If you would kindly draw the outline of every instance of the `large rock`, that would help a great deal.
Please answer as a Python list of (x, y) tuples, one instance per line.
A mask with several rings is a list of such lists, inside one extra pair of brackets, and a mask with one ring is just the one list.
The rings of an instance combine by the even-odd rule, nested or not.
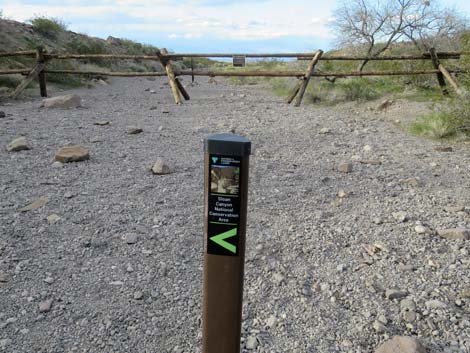
[(64, 147), (57, 151), (55, 156), (55, 160), (61, 162), (61, 163), (76, 162), (87, 160), (89, 159), (89, 152), (86, 148), (76, 145), (68, 146)]
[(26, 138), (22, 137), (20, 137), (10, 142), (7, 146), (7, 150), (10, 152), (16, 152), (25, 150), (29, 150), (31, 149), (31, 145), (27, 142)]
[(454, 228), (452, 229), (441, 229), (437, 230), (438, 235), (444, 238), (451, 240), (470, 240), (470, 229), (460, 228)]
[(385, 342), (376, 349), (374, 353), (426, 353), (426, 349), (423, 346), (417, 339), (413, 337), (401, 336), (396, 336), (391, 339)]
[(154, 164), (151, 169), (154, 174), (159, 175), (169, 174), (171, 171), (169, 167), (165, 162), (163, 159), (159, 158)]
[(81, 98), (77, 95), (71, 94), (69, 95), (59, 96), (51, 98), (44, 99), (41, 104), (41, 107), (50, 108), (75, 108), (81, 106)]

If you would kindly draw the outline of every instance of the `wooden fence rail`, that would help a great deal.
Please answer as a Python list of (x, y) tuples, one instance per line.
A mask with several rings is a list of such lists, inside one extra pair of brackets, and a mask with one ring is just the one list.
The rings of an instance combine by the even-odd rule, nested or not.
[[(232, 54), (210, 53), (169, 53), (164, 49), (151, 55), (101, 54), (68, 54), (46, 53), (42, 47), (38, 47), (36, 51), (19, 51), (7, 53), (0, 53), (0, 58), (5, 57), (23, 56), (36, 58), (36, 65), (31, 69), (18, 69), (0, 70), (0, 75), (21, 74), (26, 76), (10, 96), (16, 99), (34, 78), (39, 80), (41, 96), (47, 96), (46, 80), (47, 74), (63, 74), (101, 76), (140, 77), (149, 76), (168, 76), (172, 93), (176, 104), (182, 104), (182, 96), (186, 101), (191, 98), (177, 77), (185, 75), (216, 77), (292, 77), (300, 79), (287, 101), (290, 104), (297, 97), (295, 105), (299, 106), (311, 77), (344, 77), (388, 76), (425, 75), (436, 75), (443, 94), (447, 94), (446, 79), (458, 95), (464, 95), (451, 73), (468, 73), (463, 70), (450, 70), (445, 67), (440, 60), (459, 59), (465, 55), (470, 55), (470, 52), (438, 52), (433, 49), (428, 53), (413, 55), (400, 55), (373, 57), (357, 56), (324, 55), (322, 50), (312, 53), (281, 53), (263, 54), (243, 53)], [(299, 60), (309, 60), (310, 63), (306, 71), (252, 70), (235, 71), (209, 70), (178, 70), (173, 67), (171, 60), (187, 58), (231, 58), (240, 56), (248, 58), (295, 58)], [(47, 63), (52, 60), (68, 60), (71, 59), (81, 60), (94, 59), (133, 60), (153, 60), (161, 63), (165, 71), (141, 72), (78, 71), (74, 70), (53, 70), (47, 69)], [(410, 70), (351, 72), (314, 72), (317, 62), (330, 60), (346, 61), (363, 60), (375, 61), (430, 60), (435, 69), (421, 70)]]

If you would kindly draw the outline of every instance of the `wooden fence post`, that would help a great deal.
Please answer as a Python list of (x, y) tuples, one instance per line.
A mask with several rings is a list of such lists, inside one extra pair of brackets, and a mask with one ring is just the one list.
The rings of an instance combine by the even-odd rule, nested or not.
[(176, 79), (173, 69), (169, 60), (163, 56), (169, 53), (167, 51), (164, 47), (161, 51), (157, 51), (157, 55), (161, 63), (164, 67), (166, 71), (168, 77), (171, 90), (173, 94), (174, 98), (176, 104), (182, 104), (182, 101), (179, 88)]
[(287, 104), (291, 104), (294, 99), (298, 93), (303, 82), (303, 80), (301, 79), (299, 79), (294, 88), (290, 96), (288, 96), (287, 101), (286, 99)]
[(443, 75), (449, 82), (459, 96), (463, 96), (464, 94), (462, 90), (459, 87), (456, 81), (451, 75), (447, 69), (441, 64), (439, 64), (439, 69)]
[(323, 51), (322, 50), (318, 50), (314, 56), (308, 67), (302, 82), (299, 88), (299, 91), (296, 98), (295, 106), (298, 107), (300, 106), (305, 92), (309, 82), (311, 76), (312, 76), (315, 66), (319, 60), (323, 53)]
[(44, 70), (45, 64), (43, 63), (37, 63), (27, 76), (16, 88), (10, 96), (11, 98), (16, 99), (19, 95), (33, 80), (37, 78), (40, 72)]
[[(446, 87), (446, 83), (443, 75), (442, 72), (438, 72), (440, 73), (437, 73), (437, 77), (439, 85), (443, 94), (444, 95), (448, 95), (449, 93)], [(436, 53), (435, 48), (431, 48), (429, 51), (430, 53), (432, 62), (435, 69), (439, 70), (439, 66), (440, 64), (439, 59)]]
[[(41, 97), (47, 97), (47, 96), (46, 75), (44, 69), (39, 72), (38, 77), (40, 89), (40, 93)], [(39, 46), (38, 45), (36, 54), (37, 64), (43, 64), (45, 68), (45, 66), (46, 60), (45, 62), (44, 53), (45, 51), (43, 46)]]

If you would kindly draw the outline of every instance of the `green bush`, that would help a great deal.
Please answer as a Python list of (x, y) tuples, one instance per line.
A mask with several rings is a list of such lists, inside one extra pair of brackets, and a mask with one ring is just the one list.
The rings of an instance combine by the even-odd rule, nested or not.
[(429, 115), (421, 117), (416, 121), (410, 125), (409, 129), (411, 133), (420, 136), (437, 139), (457, 137), (463, 135), (470, 136), (470, 95), (462, 99), (453, 99), (445, 104), (440, 106), (437, 111)]
[(3, 87), (14, 88), (17, 86), (18, 86), (22, 79), (21, 80), (21, 76), (5, 75), (1, 75), (0, 78), (0, 87)]
[(375, 89), (372, 82), (369, 80), (361, 78), (353, 78), (353, 79), (338, 83), (337, 86), (343, 94), (346, 101), (366, 101), (378, 98), (378, 93)]
[(55, 38), (59, 34), (66, 31), (67, 27), (63, 21), (57, 18), (53, 18), (38, 16), (28, 21), (33, 25), (33, 30), (47, 37)]

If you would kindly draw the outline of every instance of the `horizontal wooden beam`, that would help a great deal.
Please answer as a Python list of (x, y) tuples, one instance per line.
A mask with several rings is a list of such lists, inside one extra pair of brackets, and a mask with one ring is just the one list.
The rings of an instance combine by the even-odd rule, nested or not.
[(43, 72), (48, 73), (61, 74), (84, 75), (110, 76), (129, 77), (135, 77), (156, 76), (167, 76), (166, 72), (114, 72), (92, 71), (86, 71), (64, 70), (51, 70), (47, 69)]
[(55, 59), (61, 60), (70, 59), (118, 59), (139, 60), (153, 60), (158, 61), (159, 59), (157, 55), (136, 55), (114, 54), (45, 54), (44, 56), (46, 60)]
[[(175, 71), (175, 76), (191, 76), (193, 73), (195, 76), (224, 77), (303, 77), (305, 73), (300, 71), (233, 71), (187, 70)], [(438, 70), (420, 70), (416, 71), (384, 71), (358, 72), (314, 72), (311, 77), (351, 77), (374, 76), (395, 76), (418, 75), (436, 74), (441, 72)], [(115, 76), (124, 77), (134, 77), (157, 76), (166, 76), (166, 72), (116, 72), (94, 71), (57, 70), (53, 70), (45, 69), (45, 73), (81, 75)], [(30, 71), (21, 69), (19, 70), (6, 70), (0, 71), (0, 75), (17, 74), (27, 75)], [(462, 70), (447, 70), (451, 73), (468, 73), (468, 71)]]
[[(419, 55), (410, 55), (388, 56), (373, 57), (361, 56), (341, 56), (327, 55), (323, 56), (320, 60), (327, 61), (327, 60), (342, 61), (355, 61), (359, 60), (361, 61), (365, 60), (372, 61), (379, 61), (410, 60), (430, 60), (431, 58), (430, 53), (426, 53)], [(440, 59), (460, 59), (461, 55), (460, 53), (448, 53), (442, 52), (440, 53), (436, 53)], [(312, 60), (313, 57), (298, 57), (297, 60)]]
[(0, 52), (0, 57), (4, 57), (21, 56), (28, 56), (35, 57), (36, 55), (36, 51), (15, 51), (17, 52), (12, 52), (8, 53)]

